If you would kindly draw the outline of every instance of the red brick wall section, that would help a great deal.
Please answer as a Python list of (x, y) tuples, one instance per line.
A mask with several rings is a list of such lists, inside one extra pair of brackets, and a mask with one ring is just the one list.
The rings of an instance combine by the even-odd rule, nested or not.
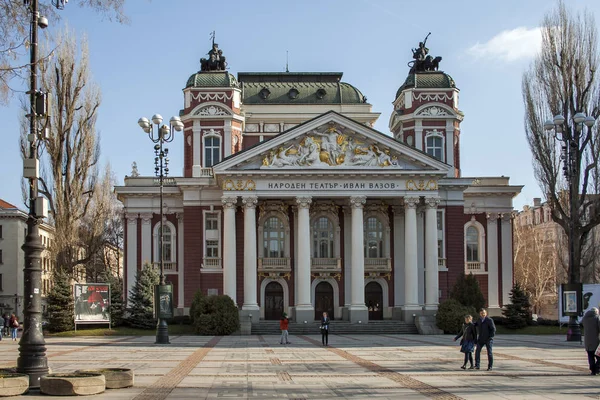
[(341, 265), (342, 271), (340, 280), (338, 281), (339, 291), (339, 304), (343, 307), (345, 304), (345, 262), (344, 264), (345, 258), (345, 233), (344, 216), (344, 212), (340, 206), (338, 213), (338, 218), (340, 222), (340, 256), (342, 261)]
[(250, 136), (244, 135), (243, 137), (242, 146), (243, 150), (247, 149), (260, 142), (260, 137), (258, 136)]
[(395, 254), (394, 249), (394, 235), (395, 235), (393, 219), (394, 214), (393, 213), (391, 207), (388, 207), (388, 213), (390, 228), (390, 255), (392, 262), (392, 272), (391, 277), (388, 281), (388, 303), (390, 307), (394, 307), (394, 293), (395, 289), (394, 282), (394, 274), (395, 268), (393, 267), (394, 263)]
[(189, 207), (184, 207), (184, 290), (185, 307), (190, 307), (194, 294), (201, 286), (202, 281), (200, 271), (200, 266), (203, 254), (203, 246), (198, 244), (203, 242), (203, 231), (202, 210), (208, 207), (191, 206)]
[(142, 222), (141, 218), (137, 218), (137, 236), (136, 247), (137, 245), (136, 254), (137, 252), (136, 259), (136, 271), (141, 269), (143, 260), (142, 259), (142, 250), (141, 233), (142, 229), (141, 228)]
[(446, 221), (446, 261), (448, 270), (444, 288), (440, 283), (440, 288), (442, 291), (442, 298), (447, 298), (449, 293), (453, 287), (460, 274), (465, 272), (464, 240), (464, 231), (465, 215), (463, 206), (447, 206), (445, 215)]
[[(290, 262), (291, 268), (290, 279), (288, 280), (289, 294), (289, 305), (291, 306), (295, 305), (295, 290), (294, 292), (295, 283), (294, 275), (295, 269), (295, 243), (294, 239), (296, 230), (294, 219), (294, 214), (290, 207), (288, 210), (288, 219), (290, 223), (290, 233), (291, 231), (290, 240)], [(259, 245), (263, 244), (259, 241)], [(260, 237), (259, 240), (262, 240)]]
[[(192, 177), (193, 155), (193, 134), (191, 130), (184, 133), (184, 177)], [(188, 145), (188, 141), (190, 144), (192, 145)]]
[(460, 167), (460, 136), (459, 132), (455, 132), (456, 143), (454, 147), (454, 163), (456, 175), (456, 177), (460, 177), (461, 176)]

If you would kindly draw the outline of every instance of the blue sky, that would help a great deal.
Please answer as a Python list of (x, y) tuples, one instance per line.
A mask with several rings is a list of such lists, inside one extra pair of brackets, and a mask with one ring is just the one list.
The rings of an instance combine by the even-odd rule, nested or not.
[[(138, 117), (161, 113), (166, 120), (184, 106), (182, 90), (189, 76), (199, 69), (199, 60), (210, 48), (209, 32), (215, 30), (217, 42), (227, 58), (230, 72), (284, 71), (288, 50), (290, 72), (339, 71), (344, 73), (343, 80), (358, 87), (381, 116), (374, 128), (386, 133), (395, 93), (406, 77), (412, 49), (430, 32), (428, 46), (432, 55), (444, 57), (440, 68), (452, 76), (460, 90), (459, 108), (466, 114), (461, 131), (461, 159), (463, 176), (510, 176), (512, 184), (526, 185), (515, 201), (515, 208), (520, 209), (542, 195), (532, 173), (531, 156), (524, 137), (521, 77), (539, 47), (539, 34), (536, 29), (545, 13), (556, 6), (556, 2), (545, 0), (462, 1), (432, 0), (419, 2), (399, 0), (258, 1), (128, 0), (125, 10), (131, 21), (127, 26), (109, 22), (87, 9), (81, 9), (74, 0), (61, 11), (61, 21), (49, 21), (53, 30), (67, 22), (76, 33), (88, 35), (92, 76), (103, 92), (97, 125), (101, 138), (102, 163), (110, 162), (120, 184), (135, 160), (142, 175), (153, 174), (153, 145), (137, 124)], [(3, 172), (0, 176), (1, 198), (23, 208), (20, 189), (21, 161), (18, 152), (18, 98), (14, 98), (9, 107), (0, 107), (0, 117), (3, 122), (3, 144), (0, 148), (0, 159)], [(592, 12), (600, 24), (600, 0), (567, 0), (570, 10)], [(179, 136), (170, 146), (172, 173), (181, 176), (183, 140)]]

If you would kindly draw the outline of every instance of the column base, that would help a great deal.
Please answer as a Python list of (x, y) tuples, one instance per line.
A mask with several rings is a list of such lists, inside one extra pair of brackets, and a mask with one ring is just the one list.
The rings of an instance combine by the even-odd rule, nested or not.
[(258, 323), (260, 319), (260, 310), (258, 306), (257, 305), (255, 306), (244, 306), (243, 305), (242, 310), (239, 311), (240, 321), (250, 321), (253, 323)]
[(435, 304), (426, 304), (423, 309), (423, 310), (428, 311), (437, 311), (438, 309), (439, 304), (437, 303)]
[(348, 305), (344, 305), (346, 306), (342, 307), (341, 314), (341, 320), (348, 321), (349, 321), (349, 312)]
[(350, 305), (348, 309), (349, 317), (349, 321), (352, 323), (368, 323), (368, 308), (364, 305)]
[(295, 308), (295, 322), (300, 323), (307, 323), (315, 321), (315, 313), (314, 308), (310, 305), (297, 305)]
[(398, 315), (399, 315), (401, 320), (405, 322), (414, 322), (417, 316), (423, 315), (423, 310), (421, 306), (417, 305), (407, 305), (399, 307), (396, 313)]
[[(487, 308), (487, 312), (490, 317), (498, 316), (497, 317), (503, 316), (502, 312), (502, 308), (498, 305), (492, 305)], [(476, 316), (472, 316), (474, 317), (475, 320), (476, 318)], [(479, 310), (476, 311), (479, 312)]]

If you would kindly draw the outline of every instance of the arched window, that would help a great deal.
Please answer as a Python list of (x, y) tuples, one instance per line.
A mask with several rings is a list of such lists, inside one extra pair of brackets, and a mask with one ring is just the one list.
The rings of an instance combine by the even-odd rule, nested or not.
[[(162, 253), (160, 247), (159, 243), (159, 248), (158, 261), (162, 260), (161, 259), (161, 254), (165, 254), (163, 260), (166, 262), (172, 262), (172, 250), (171, 231), (171, 227), (164, 225), (163, 228), (163, 232)], [(160, 233), (160, 227), (159, 229), (159, 235)]]
[(365, 251), (364, 249), (365, 258), (383, 258), (383, 238), (384, 230), (383, 225), (378, 218), (374, 217), (368, 217), (366, 221), (365, 232)]
[(333, 249), (334, 243), (334, 230), (333, 223), (326, 217), (320, 217), (314, 222), (313, 229), (313, 258), (334, 258), (334, 253)]
[(168, 221), (163, 224), (163, 233), (162, 237), (163, 241), (162, 252), (160, 246), (160, 223), (157, 223), (154, 228), (154, 235), (153, 233), (154, 244), (153, 259), (154, 263), (160, 263), (161, 255), (164, 254), (163, 262), (168, 263), (176, 263), (176, 230), (174, 225)]
[(220, 147), (220, 143), (221, 141), (219, 136), (206, 136), (204, 139), (204, 155), (205, 167), (211, 167), (216, 164), (220, 162), (220, 156), (221, 152)]
[(479, 245), (480, 245), (479, 240), (479, 233), (476, 227), (472, 226), (468, 226), (466, 233), (466, 254), (467, 262), (480, 262)]
[(268, 218), (264, 223), (263, 236), (264, 258), (283, 258), (285, 255), (284, 249), (285, 241), (285, 231), (283, 222), (277, 217), (273, 216)]

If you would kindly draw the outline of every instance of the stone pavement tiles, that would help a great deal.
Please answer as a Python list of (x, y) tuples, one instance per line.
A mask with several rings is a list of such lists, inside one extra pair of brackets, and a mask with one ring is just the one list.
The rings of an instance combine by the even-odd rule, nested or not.
[[(321, 346), (320, 335), (290, 336), (291, 345), (279, 345), (279, 336), (233, 336), (227, 337), (171, 336), (171, 345), (154, 345), (154, 337), (87, 337), (46, 339), (48, 362), (53, 372), (65, 372), (80, 369), (117, 367), (134, 369), (135, 373), (135, 387), (126, 389), (110, 390), (100, 395), (85, 397), (91, 399), (122, 399), (151, 400), (174, 399), (393, 399), (434, 399), (438, 400), (473, 399), (600, 399), (600, 376), (590, 376), (587, 367), (587, 356), (580, 343), (568, 343), (560, 336), (498, 335), (494, 345), (494, 371), (461, 371), (462, 355), (450, 335), (429, 336), (411, 335), (331, 335), (329, 348)], [(0, 342), (0, 367), (15, 367), (18, 354), (18, 343), (4, 340)], [(22, 396), (31, 399), (49, 398), (38, 393)], [(482, 367), (488, 365), (484, 349), (482, 356)]]

